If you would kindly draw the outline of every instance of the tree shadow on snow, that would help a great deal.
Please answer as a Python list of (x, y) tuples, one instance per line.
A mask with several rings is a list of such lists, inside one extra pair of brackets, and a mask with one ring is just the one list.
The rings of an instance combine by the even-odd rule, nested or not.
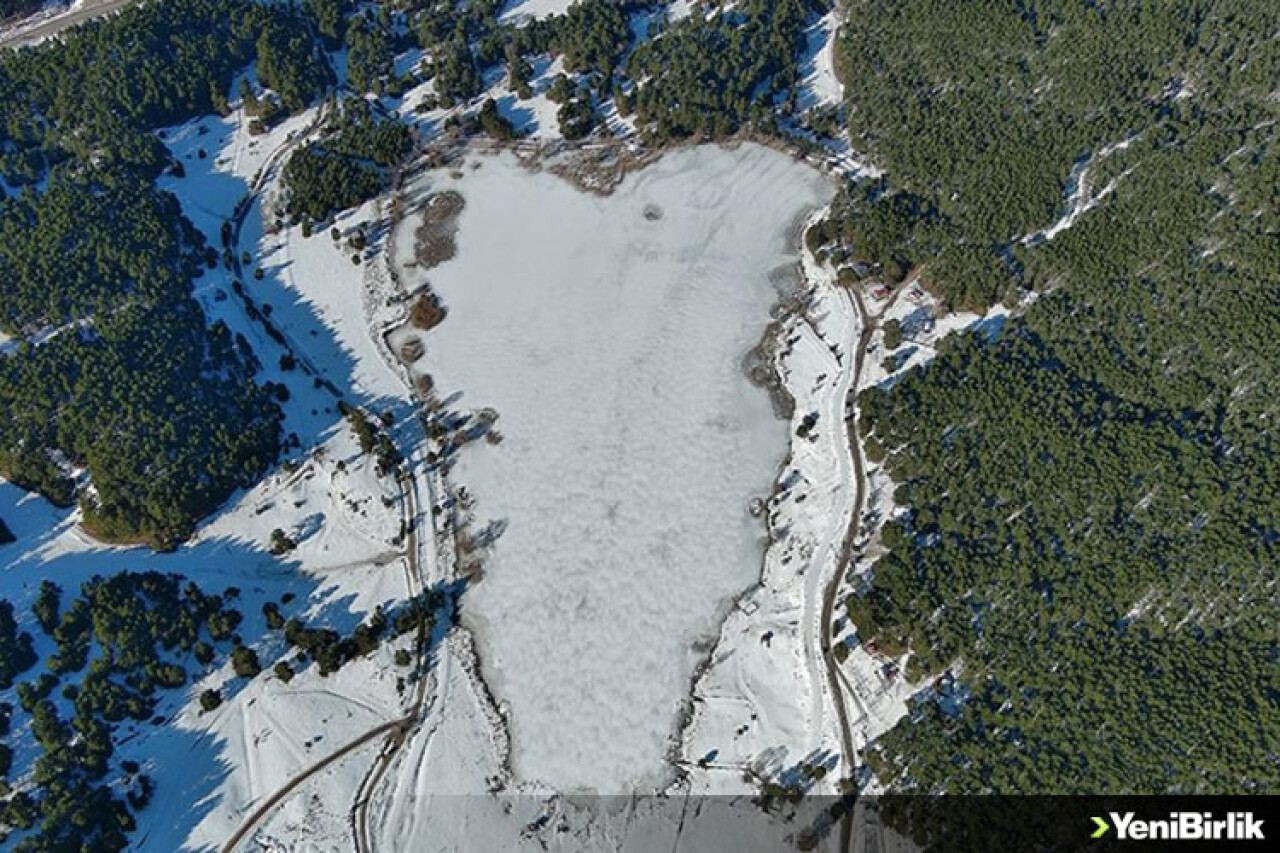
[[(227, 535), (198, 539), (172, 553), (159, 554), (142, 547), (109, 547), (94, 543), (75, 530), (77, 511), (60, 509), (7, 483), (0, 483), (0, 513), (17, 537), (17, 542), (0, 548), (0, 593), (13, 604), (21, 629), (30, 633), (41, 661), (56, 651), (57, 645), (36, 623), (30, 610), (44, 578), (62, 586), (64, 607), (86, 581), (127, 571), (174, 573), (196, 582), (207, 594), (222, 593), (243, 618), (235, 633), (257, 651), (264, 671), (253, 679), (237, 678), (228, 665), (230, 642), (218, 643), (214, 664), (204, 668), (189, 657), (181, 661), (189, 676), (187, 687), (159, 692), (152, 723), (127, 721), (114, 725), (116, 748), (112, 768), (127, 760), (136, 761), (156, 783), (156, 797), (138, 816), (138, 829), (131, 839), (131, 849), (163, 851), (215, 849), (189, 841), (200, 825), (220, 805), (223, 787), (240, 761), (219, 729), (235, 709), (236, 698), (252, 685), (258, 694), (248, 700), (251, 705), (274, 690), (287, 690), (270, 671), (275, 662), (297, 656), (283, 639), (283, 630), (268, 630), (262, 604), (276, 602), (285, 619), (297, 616), (309, 627), (330, 628), (348, 637), (367, 614), (355, 607), (356, 597), (331, 581), (303, 571), (300, 561), (273, 556), (259, 543)], [(444, 613), (429, 639), (432, 649), (444, 640), (464, 585), (438, 590)], [(196, 698), (209, 685), (221, 688), (224, 704), (212, 713), (199, 713)], [(37, 754), (33, 745), (15, 751), (14, 773), (21, 774)], [(334, 739), (299, 763), (300, 770), (342, 745)], [(222, 837), (235, 829), (222, 824), (198, 829), (198, 837)], [(378, 569), (403, 577), (402, 561), (395, 560)], [(38, 665), (17, 679), (20, 684), (38, 677), (44, 667)], [(0, 700), (17, 704), (16, 687), (0, 692)], [(398, 597), (379, 602), (391, 613), (400, 601)], [(60, 705), (68, 705), (55, 689), (53, 696)], [(258, 802), (272, 791), (255, 791)], [(68, 708), (58, 708), (64, 719), (70, 716)], [(310, 660), (300, 676), (317, 665)], [(426, 658), (434, 665), (434, 650)]]

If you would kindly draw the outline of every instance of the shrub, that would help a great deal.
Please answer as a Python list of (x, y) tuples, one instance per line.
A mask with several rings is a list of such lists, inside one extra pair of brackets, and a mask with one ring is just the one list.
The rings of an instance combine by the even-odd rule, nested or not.
[(279, 606), (273, 602), (267, 602), (263, 604), (262, 610), (269, 630), (278, 630), (285, 626), (285, 621), (279, 610)]
[(257, 654), (252, 648), (238, 644), (232, 651), (232, 661), (233, 669), (237, 676), (244, 678), (252, 678), (261, 672), (261, 667)]
[(296, 541), (279, 528), (272, 530), (270, 549), (273, 555), (279, 556), (294, 550), (297, 546)]
[(902, 342), (902, 330), (900, 321), (896, 319), (889, 319), (884, 324), (884, 345), (887, 350), (893, 350), (900, 346)]
[(223, 699), (220, 689), (212, 688), (202, 692), (199, 699), (202, 710), (208, 712), (215, 710), (222, 704)]

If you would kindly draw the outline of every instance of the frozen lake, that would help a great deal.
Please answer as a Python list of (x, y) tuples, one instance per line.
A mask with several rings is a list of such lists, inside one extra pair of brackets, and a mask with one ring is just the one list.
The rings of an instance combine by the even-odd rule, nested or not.
[[(788, 425), (774, 416), (768, 394), (743, 377), (742, 358), (759, 340), (777, 297), (776, 272), (796, 265), (796, 222), (832, 195), (820, 173), (766, 148), (748, 145), (732, 150), (704, 146), (673, 153), (625, 180), (607, 199), (585, 194), (552, 174), (527, 172), (509, 155), (473, 158), (459, 174), (433, 170), (420, 177), (415, 192), (457, 190), (466, 201), (458, 223), (457, 256), (425, 274), (449, 310), (445, 322), (423, 337), (427, 352), (414, 368), (431, 373), (442, 398), (460, 393), (453, 407), (498, 410), (502, 444), (474, 443), (463, 450), (453, 478), (474, 495), (479, 524), (502, 519), (507, 525), (464, 603), (464, 621), (474, 630), (492, 691), (511, 711), (514, 770), (519, 778), (563, 790), (617, 793), (663, 785), (668, 774), (664, 756), (696, 661), (695, 641), (713, 636), (726, 601), (758, 579), (765, 526), (746, 511), (752, 496), (767, 496), (789, 442)], [(415, 220), (408, 216), (398, 236), (401, 256), (412, 246)]]

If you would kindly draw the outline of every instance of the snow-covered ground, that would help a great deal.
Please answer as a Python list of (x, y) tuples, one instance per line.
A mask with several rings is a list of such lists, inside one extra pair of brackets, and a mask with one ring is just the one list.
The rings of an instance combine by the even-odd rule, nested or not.
[(522, 100), (510, 89), (505, 75), (488, 90), (488, 95), (494, 99), (500, 112), (522, 136), (539, 141), (553, 141), (563, 138), (559, 128), (558, 112), (559, 106), (546, 95), (557, 77), (564, 72), (564, 57), (540, 56), (530, 62), (535, 74), (529, 82), (534, 97)]
[(693, 9), (694, 4), (697, 0), (672, 0), (668, 7), (668, 19), (672, 22), (678, 21), (689, 16)]
[(839, 105), (843, 100), (843, 87), (838, 80), (835, 69), (836, 36), (839, 25), (839, 12), (833, 8), (829, 13), (815, 21), (806, 32), (806, 50), (800, 67), (802, 92), (800, 107)]
[[(743, 599), (724, 624), (710, 668), (696, 686), (695, 716), (684, 734), (683, 758), (692, 768), (695, 790), (718, 793), (740, 790), (745, 769), (762, 779), (775, 780), (802, 761), (825, 765), (833, 782), (848, 771), (839, 762), (840, 740), (820, 648), (822, 595), (837, 567), (835, 562), (852, 514), (856, 494), (853, 464), (843, 423), (843, 402), (854, 380), (854, 353), (861, 327), (856, 308), (847, 291), (835, 287), (829, 271), (807, 261), (804, 278), (816, 286), (804, 314), (788, 316), (780, 332), (779, 373), (796, 404), (792, 419), (793, 448), (766, 509), (772, 538), (759, 588)], [(801, 436), (802, 423), (816, 415), (813, 428)]]
[[(54, 648), (31, 619), (28, 608), (43, 578), (52, 578), (70, 592), (94, 575), (151, 570), (184, 574), (212, 593), (236, 586), (241, 592), (232, 604), (245, 616), (241, 631), (256, 647), (267, 672), (248, 682), (235, 678), (228, 665), (199, 673), (187, 688), (164, 695), (156, 713), (170, 721), (161, 727), (126, 724), (116, 757), (137, 761), (157, 782), (157, 799), (141, 815), (133, 850), (161, 853), (218, 848), (256, 801), (274, 791), (293, 774), (372, 727), (404, 714), (395, 679), (406, 671), (393, 665), (391, 644), (322, 680), (313, 666), (303, 669), (287, 686), (269, 673), (271, 663), (286, 650), (278, 634), (267, 640), (261, 605), (294, 594), (297, 601), (284, 611), (348, 632), (372, 608), (405, 598), (405, 564), (392, 540), (399, 530), (400, 510), (393, 481), (374, 477), (370, 459), (360, 459), (350, 435), (343, 428), (292, 473), (280, 469), (201, 528), (195, 540), (172, 554), (98, 545), (78, 530), (76, 511), (60, 511), (10, 485), (0, 483), (0, 512), (19, 540), (5, 549), (0, 567), (0, 593), (19, 609), (43, 656)], [(299, 539), (299, 548), (283, 559), (268, 554), (269, 532), (279, 526)], [(196, 698), (206, 687), (223, 687), (230, 700), (213, 713), (201, 713)]]
[(615, 793), (666, 782), (665, 753), (695, 660), (694, 641), (715, 633), (719, 608), (758, 577), (764, 530), (746, 511), (751, 498), (766, 496), (787, 440), (764, 392), (751, 386), (741, 373), (742, 358), (760, 337), (778, 293), (767, 273), (794, 265), (793, 227), (800, 215), (825, 201), (832, 190), (818, 174), (771, 150), (747, 145), (734, 150), (700, 148), (676, 152), (628, 179), (607, 199), (583, 194), (553, 175), (525, 171), (510, 157), (474, 159), (459, 173), (427, 173), (430, 189), (458, 189), (464, 197), (458, 257), (428, 275), (449, 310), (445, 323), (424, 337), (426, 356), (414, 367), (433, 374), (439, 393), (457, 407), (497, 409), (502, 444), (467, 447), (453, 477), (475, 496), (480, 522), (506, 525), (464, 607), (464, 621), (476, 630), (489, 684), (510, 710), (516, 776), (557, 788)]
[(333, 224), (343, 237), (334, 242), (328, 227), (304, 238), (300, 228), (277, 228), (273, 217), (279, 194), (279, 174), (291, 149), (303, 143), (317, 118), (317, 107), (291, 117), (261, 136), (251, 135), (243, 110), (235, 109), (226, 117), (208, 116), (165, 131), (163, 139), (185, 171), (184, 177), (163, 176), (158, 184), (178, 197), (186, 214), (214, 247), (221, 246), (221, 228), (231, 219), (240, 201), (257, 189), (259, 194), (242, 225), (238, 250), (251, 254), (241, 276), (246, 295), (278, 327), (301, 364), (291, 372), (280, 369), (280, 358), (286, 350), (257, 323), (247, 318), (243, 302), (233, 292), (234, 273), (219, 266), (197, 281), (194, 293), (211, 322), (221, 320), (250, 341), (265, 370), (258, 378), (289, 384), (292, 396), (286, 406), (286, 430), (297, 434), (305, 447), (317, 441), (339, 419), (333, 394), (315, 386), (313, 379), (328, 380), (352, 401), (403, 415), (408, 407), (408, 388), (389, 364), (370, 328), (381, 321), (385, 306), (385, 283), (377, 281), (378, 265), (366, 262), (374, 253), (367, 249), (358, 265), (346, 237), (361, 228), (375, 244), (386, 217), (378, 199), (340, 215)]
[[(19, 539), (0, 554), (0, 594), (14, 602), (45, 656), (51, 643), (30, 621), (29, 606), (42, 578), (53, 577), (68, 591), (95, 574), (152, 569), (186, 575), (211, 592), (237, 586), (245, 640), (256, 646), (267, 672), (248, 682), (234, 678), (228, 666), (198, 673), (187, 689), (166, 695), (158, 709), (166, 725), (131, 727), (118, 747), (119, 758), (138, 761), (157, 782), (157, 798), (141, 815), (133, 849), (141, 851), (218, 850), (254, 808), (296, 775), (378, 726), (405, 715), (410, 700), (397, 683), (408, 671), (394, 665), (392, 644), (324, 679), (310, 665), (286, 685), (270, 673), (271, 664), (286, 651), (279, 635), (266, 632), (261, 604), (297, 596), (285, 612), (347, 633), (375, 607), (401, 601), (412, 592), (399, 537), (403, 507), (395, 480), (375, 477), (371, 458), (361, 457), (329, 391), (317, 386), (315, 380), (330, 381), (352, 401), (397, 413), (399, 429), (412, 430), (406, 384), (379, 351), (370, 329), (390, 310), (379, 292), (381, 266), (351, 263), (351, 249), (334, 244), (327, 230), (305, 239), (298, 229), (270, 229), (257, 202), (244, 224), (238, 249), (250, 251), (243, 282), (247, 294), (283, 333), (302, 365), (287, 371), (278, 363), (285, 350), (250, 318), (231, 289), (231, 270), (210, 270), (196, 283), (195, 294), (211, 320), (221, 320), (250, 341), (264, 368), (258, 377), (289, 386), (285, 430), (299, 435), (304, 451), (291, 453), (296, 468), (279, 468), (200, 527), (192, 541), (171, 555), (100, 545), (81, 533), (76, 511), (60, 511), (8, 484), (0, 484), (0, 513)], [(258, 137), (251, 136), (238, 109), (226, 118), (209, 117), (167, 130), (162, 136), (186, 173), (161, 179), (213, 245), (221, 245), (221, 228), (247, 193), (260, 188), (269, 204), (277, 189), (281, 156), (316, 117), (311, 110)], [(351, 796), (377, 749), (376, 744), (331, 767), (309, 784), (330, 791), (347, 814)], [(375, 231), (382, 212), (375, 202), (339, 219), (343, 231), (362, 225)], [(224, 685), (229, 700), (213, 713), (201, 714), (196, 699), (203, 688)], [(295, 537), (300, 546), (282, 559), (268, 554), (271, 531), (278, 527)], [(21, 752), (16, 768), (31, 759)]]
[(563, 14), (578, 0), (509, 0), (499, 18), (501, 23), (518, 23), (525, 20), (540, 20), (555, 15)]

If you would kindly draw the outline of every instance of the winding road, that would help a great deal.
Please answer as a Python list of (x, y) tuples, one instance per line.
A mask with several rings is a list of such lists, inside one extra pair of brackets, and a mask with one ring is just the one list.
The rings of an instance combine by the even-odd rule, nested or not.
[[(822, 654), (839, 724), (842, 754), (846, 763), (852, 768), (855, 751), (838, 661), (832, 651), (831, 642), (834, 608), (843, 573), (843, 567), (848, 565), (854, 542), (860, 529), (860, 522), (866, 498), (865, 466), (861, 444), (857, 431), (856, 419), (846, 420), (847, 437), (854, 464), (855, 494), (852, 516), (841, 547), (836, 570), (824, 594), (820, 622)], [(845, 299), (852, 298), (861, 322), (861, 333), (856, 346), (853, 373), (849, 396), (854, 398), (859, 393), (863, 366), (868, 346), (877, 326), (865, 306), (860, 293), (842, 287), (839, 291)], [(853, 809), (845, 809), (841, 819), (840, 852), (847, 853), (851, 843)]]
[(122, 9), (138, 0), (84, 0), (79, 6), (58, 15), (46, 18), (37, 23), (19, 22), (11, 29), (0, 34), (0, 48), (19, 48), (56, 35), (66, 29)]
[[(851, 766), (855, 750), (842, 685), (849, 685), (832, 650), (831, 641), (835, 605), (843, 572), (838, 570), (833, 577), (824, 595), (822, 611), (822, 651), (830, 687), (839, 720), (842, 753)], [(839, 288), (845, 299), (852, 299), (859, 316), (862, 330), (857, 345), (855, 362), (848, 400), (852, 402), (861, 390), (861, 379), (868, 346), (883, 317), (893, 306), (918, 271), (913, 270), (907, 283), (902, 284), (878, 313), (873, 315), (867, 309), (861, 291), (851, 288)], [(847, 438), (854, 462), (856, 489), (853, 514), (841, 547), (838, 567), (847, 566), (851, 560), (855, 542), (861, 529), (861, 520), (866, 501), (867, 484), (865, 460), (856, 418), (846, 420)], [(840, 852), (847, 853), (851, 848), (854, 809), (848, 807), (841, 816)], [(856, 699), (858, 693), (849, 686), (848, 693)]]
[[(367, 804), (369, 798), (421, 715), (426, 698), (426, 648), (424, 627), (420, 625), (418, 641), (420, 657), (418, 669), (419, 678), (413, 706), (407, 714), (373, 728), (319, 761), (300, 771), (253, 810), (220, 848), (220, 853), (232, 853), (303, 783), (326, 768), (385, 735), (386, 741), (382, 750), (362, 782), (353, 813), (357, 852), (372, 851), (367, 822)], [(418, 556), (417, 509), (412, 477), (402, 474), (400, 481), (404, 492), (407, 519), (406, 550), (411, 597), (422, 591), (423, 587)]]
[[(384, 747), (363, 780), (353, 810), (353, 822), (357, 851), (371, 850), (367, 820), (368, 800), (421, 715), (427, 696), (426, 657), (429, 652), (420, 626), (417, 646), (420, 657), (418, 664), (419, 679), (411, 710), (403, 716), (376, 726), (321, 760), (301, 770), (253, 810), (220, 848), (220, 853), (233, 853), (301, 784), (321, 771), (381, 737), (386, 736)], [(229, 246), (233, 259), (233, 271), (237, 277), (243, 278), (240, 248), (242, 227), (248, 215), (268, 184), (282, 158), (320, 126), (326, 115), (322, 106), (314, 120), (273, 151), (258, 171), (245, 196), (237, 205), (230, 220), (232, 228)], [(418, 537), (419, 516), (415, 481), (411, 474), (401, 474), (399, 480), (404, 498), (406, 541), (406, 579), (409, 597), (414, 597), (426, 588), (420, 561), (420, 545)], [(321, 372), (287, 334), (282, 333), (289, 351), (308, 374), (330, 385)]]
[(271, 812), (285, 800), (303, 783), (321, 771), (387, 733), (403, 733), (412, 722), (409, 716), (389, 721), (367, 732), (318, 762), (298, 773), (251, 812), (220, 849), (220, 853), (233, 853), (251, 834)]

